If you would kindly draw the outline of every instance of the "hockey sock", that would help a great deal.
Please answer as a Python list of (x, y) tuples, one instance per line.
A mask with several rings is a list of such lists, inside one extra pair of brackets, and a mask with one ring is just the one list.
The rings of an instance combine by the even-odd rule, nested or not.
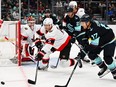
[(101, 64), (103, 62), (101, 58), (100, 57), (96, 57), (94, 60), (94, 63), (97, 65)]
[(111, 70), (115, 68), (116, 68), (116, 63), (113, 61), (109, 66), (108, 64), (108, 68)]

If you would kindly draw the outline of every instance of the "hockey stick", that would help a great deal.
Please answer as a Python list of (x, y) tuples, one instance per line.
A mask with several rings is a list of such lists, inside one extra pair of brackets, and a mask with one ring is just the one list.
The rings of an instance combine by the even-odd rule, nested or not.
[(77, 61), (73, 69), (72, 73), (71, 73), (69, 78), (66, 84), (67, 85), (62, 86), (58, 85), (55, 85), (55, 87), (67, 87), (70, 81), (75, 70), (78, 64), (78, 61)]
[(34, 81), (29, 79), (28, 78), (28, 83), (31, 84), (35, 85), (37, 81), (38, 70), (39, 60), (37, 63), (35, 76), (35, 80)]
[[(85, 52), (81, 46), (79, 46), (76, 42), (75, 44), (87, 55), (89, 54)], [(102, 78), (103, 77), (111, 71), (109, 70), (103, 75), (99, 76), (99, 78)], [(94, 63), (94, 62), (93, 61), (93, 63)]]
[(49, 66), (54, 69), (57, 68), (60, 58), (58, 58), (55, 66), (53, 65)]
[[(78, 59), (73, 69), (72, 73), (71, 73), (69, 78), (66, 84), (67, 85), (62, 86), (58, 85), (55, 85), (55, 87), (67, 87), (72, 77), (72, 75), (73, 75), (76, 68), (78, 64), (78, 60), (80, 59)], [(76, 46), (78, 46), (86, 55), (87, 53), (76, 43), (75, 42)]]
[(81, 51), (82, 50), (84, 53), (85, 54), (87, 55), (87, 54), (83, 49), (83, 48), (76, 43), (74, 44), (79, 47)]
[[(14, 43), (9, 40), (10, 39), (5, 36), (4, 38), (14, 45), (15, 46), (21, 51), (21, 48), (20, 48)], [(37, 62), (31, 57), (33, 56), (28, 57), (35, 63)], [(32, 47), (33, 48), (35, 45)]]

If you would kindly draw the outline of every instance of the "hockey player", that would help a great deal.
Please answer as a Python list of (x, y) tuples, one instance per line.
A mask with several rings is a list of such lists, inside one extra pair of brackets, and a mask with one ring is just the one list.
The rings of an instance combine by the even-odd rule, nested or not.
[[(77, 3), (76, 1), (70, 1), (69, 6), (69, 7), (73, 8), (73, 14), (77, 15), (79, 18), (80, 19), (85, 13), (85, 12), (84, 8), (78, 8)], [(82, 61), (89, 62), (91, 61), (86, 58), (83, 57), (87, 56), (81, 51), (82, 52), (79, 52), (78, 56), (82, 56), (80, 57), (84, 60)], [(85, 42), (84, 44), (80, 43), (84, 48), (84, 46)], [(80, 41), (83, 37), (83, 34), (80, 39)], [(80, 24), (79, 22), (78, 24)], [(81, 28), (82, 28), (82, 27), (81, 26)], [(82, 32), (81, 31), (81, 33), (82, 33)], [(83, 31), (83, 33), (84, 33), (84, 32)]]
[[(101, 69), (99, 73), (98, 72), (98, 76), (102, 77), (104, 75), (107, 73), (108, 73), (108, 69), (110, 70), (112, 74), (114, 79), (116, 79), (116, 64), (112, 57), (114, 56), (115, 46), (115, 42), (116, 42), (114, 33), (111, 28), (108, 27), (108, 26), (101, 23), (97, 21), (93, 20), (92, 19), (88, 14), (86, 14), (82, 16), (81, 20), (81, 24), (83, 27), (84, 31), (86, 31), (86, 39), (87, 37), (89, 41), (90, 39), (90, 41), (89, 45), (88, 45), (85, 47), (88, 53), (90, 59), (94, 61), (96, 65), (99, 65), (97, 66)], [(98, 55), (103, 49), (103, 58), (105, 62), (105, 64), (102, 60)], [(107, 66), (105, 65), (106, 63), (107, 65)]]
[[(75, 41), (75, 36), (76, 38), (79, 43), (80, 44), (84, 47), (85, 44), (83, 40), (81, 39), (83, 39), (83, 35), (86, 35), (83, 33), (86, 33), (82, 31), (82, 27), (80, 25), (80, 18), (76, 15), (73, 13), (73, 8), (72, 7), (68, 7), (67, 10), (67, 14), (63, 21), (63, 26), (68, 34), (72, 37), (71, 42), (74, 43)], [(84, 53), (82, 52), (77, 55), (80, 56), (82, 60), (86, 62), (90, 62), (91, 61), (86, 58)]]
[(72, 1), (68, 4), (70, 5), (68, 6), (73, 8), (73, 13), (79, 17), (80, 19), (85, 13), (85, 12), (84, 8), (78, 8), (77, 3), (76, 1)]
[(43, 20), (46, 18), (52, 18), (53, 22), (53, 24), (60, 26), (59, 27), (63, 26), (60, 24), (62, 24), (58, 18), (57, 20), (57, 16), (54, 14), (52, 14), (50, 9), (46, 9), (44, 13), (44, 17), (43, 15), (42, 19), (43, 17), (42, 22), (43, 24)]
[(35, 38), (35, 34), (37, 30), (37, 27), (35, 23), (35, 19), (36, 18), (32, 17), (28, 19), (28, 24), (22, 26), (21, 30), (21, 34), (22, 38), (21, 36), (22, 42), (22, 61), (25, 61), (30, 60), (30, 56), (33, 55), (33, 51), (32, 46), (33, 43)]
[(73, 59), (69, 59), (69, 55), (71, 47), (71, 45), (70, 41), (71, 37), (63, 30), (59, 29), (59, 27), (57, 27), (57, 26), (53, 24), (53, 20), (50, 18), (46, 18), (43, 22), (43, 26), (41, 28), (39, 32), (41, 32), (38, 34), (43, 35), (44, 33), (46, 40), (45, 44), (41, 50), (42, 51), (39, 51), (36, 57), (36, 61), (37, 60), (41, 61), (42, 59), (43, 66), (40, 66), (39, 69), (41, 69), (46, 70), (48, 67), (49, 60), (49, 56), (52, 52), (56, 51), (60, 51), (60, 56), (59, 54), (60, 61), (60, 65), (63, 67), (71, 66), (75, 64), (75, 60)]
[(74, 8), (73, 9), (74, 14), (77, 14), (78, 10), (77, 3), (76, 1), (70, 1), (69, 6), (70, 7)]

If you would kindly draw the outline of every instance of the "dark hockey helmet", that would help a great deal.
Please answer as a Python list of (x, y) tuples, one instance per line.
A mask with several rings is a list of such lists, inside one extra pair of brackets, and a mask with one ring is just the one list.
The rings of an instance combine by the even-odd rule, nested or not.
[(73, 12), (73, 8), (71, 7), (67, 7), (67, 12)]
[(92, 20), (93, 19), (89, 16), (91, 15), (85, 14), (81, 17), (80, 21), (83, 22), (88, 22)]
[(46, 9), (45, 12), (46, 13), (51, 13), (51, 10), (50, 9)]

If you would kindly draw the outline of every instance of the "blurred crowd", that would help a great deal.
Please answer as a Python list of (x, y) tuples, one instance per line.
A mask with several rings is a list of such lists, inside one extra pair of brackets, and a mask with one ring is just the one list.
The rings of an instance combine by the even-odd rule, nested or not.
[[(57, 15), (59, 19), (62, 18), (63, 14), (64, 14), (66, 9), (68, 5), (68, 1), (71, 1), (69, 0), (52, 0), (53, 2), (51, 3), (45, 3), (43, 2), (48, 0), (39, 0), (38, 1), (37, 3), (37, 0), (21, 0), (21, 17), (22, 23), (27, 23), (28, 18), (32, 16), (36, 18), (38, 24), (39, 22), (40, 24), (40, 20), (43, 14), (44, 14), (44, 10), (49, 8), (51, 9), (53, 13), (57, 14)], [(91, 15), (96, 14), (100, 14), (100, 16), (102, 17), (100, 18), (106, 20), (104, 19), (108, 18), (109, 21), (112, 21), (116, 19), (116, 2), (115, 0), (114, 1), (115, 3), (109, 2), (114, 0), (112, 0), (109, 0), (108, 6), (108, 10), (107, 8), (107, 4), (105, 0), (100, 1), (102, 2), (93, 3), (92, 0), (88, 0), (87, 2), (83, 3), (82, 0), (78, 0), (78, 7), (83, 7), (87, 13)], [(15, 20), (19, 20), (19, 3), (18, 1), (20, 0), (2, 0), (2, 4), (1, 7), (2, 5), (1, 11), (2, 9), (2, 19), (8, 21)], [(106, 17), (106, 13), (107, 15), (108, 17)], [(51, 0), (49, 0), (50, 2)]]

